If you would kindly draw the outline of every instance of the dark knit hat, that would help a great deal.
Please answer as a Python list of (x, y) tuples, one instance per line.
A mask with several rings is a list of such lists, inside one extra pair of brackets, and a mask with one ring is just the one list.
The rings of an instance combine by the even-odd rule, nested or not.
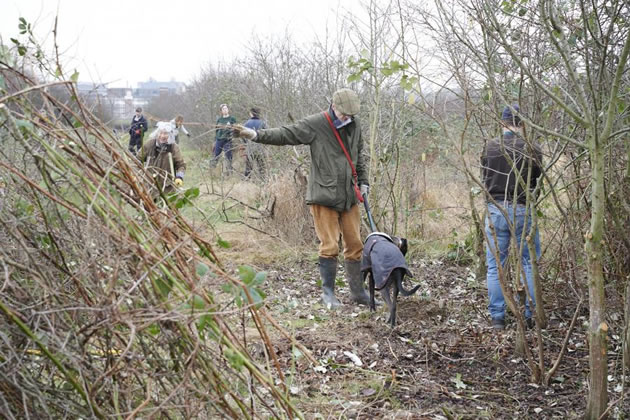
[(250, 113), (255, 117), (260, 117), (261, 113), (261, 112), (260, 108), (256, 107), (251, 107), (250, 109)]
[(521, 119), (519, 116), (520, 109), (518, 104), (514, 104), (511, 106), (506, 106), (503, 111), (501, 116), (502, 121), (511, 126), (517, 127), (521, 125)]
[(332, 101), (338, 111), (343, 114), (351, 116), (358, 114), (360, 109), (360, 101), (358, 96), (356, 92), (352, 90), (347, 88), (343, 88), (336, 91), (333, 95)]
[(142, 112), (142, 108), (141, 107), (137, 107), (135, 111), (138, 112)]

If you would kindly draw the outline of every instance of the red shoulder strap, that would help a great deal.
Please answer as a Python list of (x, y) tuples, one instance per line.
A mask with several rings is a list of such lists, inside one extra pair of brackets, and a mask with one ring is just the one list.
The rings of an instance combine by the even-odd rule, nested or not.
[(333, 123), (328, 112), (324, 111), (323, 113), (325, 116), (335, 136), (338, 141), (340, 146), (344, 153), (351, 168), (356, 190), (357, 198), (359, 202), (363, 202), (363, 198), (358, 190), (358, 176), (354, 165), (353, 164), (348, 152), (345, 147), (336, 128)]
[(348, 153), (341, 139), (337, 129), (335, 127), (328, 113), (329, 112), (323, 112), (334, 134), (338, 141), (340, 146), (344, 153), (349, 163), (352, 170), (352, 174), (355, 180), (358, 186), (358, 176), (356, 170)]

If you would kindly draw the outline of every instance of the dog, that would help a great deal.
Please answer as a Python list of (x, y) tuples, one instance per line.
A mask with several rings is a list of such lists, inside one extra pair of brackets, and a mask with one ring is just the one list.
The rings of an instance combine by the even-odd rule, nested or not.
[[(389, 309), (390, 315), (387, 322), (394, 328), (396, 322), (397, 300), (399, 292), (404, 296), (411, 296), (419, 290), (420, 284), (410, 290), (403, 288), (403, 280), (405, 276), (413, 277), (407, 266), (405, 258), (408, 248), (407, 239), (388, 235), (381, 232), (373, 232), (366, 238), (362, 255), (361, 269), (364, 282), (369, 275), (370, 311), (376, 311), (374, 292), (379, 290)], [(390, 288), (393, 292), (393, 300), (390, 296)]]

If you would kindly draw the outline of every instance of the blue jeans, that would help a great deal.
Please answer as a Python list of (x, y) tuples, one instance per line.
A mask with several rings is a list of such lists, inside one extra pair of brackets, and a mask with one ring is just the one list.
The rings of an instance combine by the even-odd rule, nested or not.
[(231, 139), (219, 139), (221, 140), (216, 140), (214, 150), (214, 160), (216, 161), (221, 153), (224, 152), (225, 156), (231, 165), (232, 159), (232, 143)]
[[(519, 247), (523, 230), (527, 236), (531, 227), (531, 218), (524, 205), (518, 204), (514, 208), (512, 203), (506, 202), (502, 207), (506, 212), (510, 221), (506, 220), (499, 208), (493, 204), (488, 203), (488, 212), (485, 223), (486, 247), (487, 281), (489, 300), (488, 308), (492, 318), (505, 319), (505, 302), (499, 281), (497, 262), (495, 256), (495, 240), (490, 227), (492, 222), (495, 231), (501, 264), (504, 268), (508, 256), (511, 237), (510, 224), (512, 224), (517, 247)], [(529, 249), (525, 240), (521, 255), (522, 268), (524, 272), (528, 289), (533, 302), (535, 303), (532, 270)], [(540, 255), (540, 242), (538, 229), (535, 231), (534, 242), (537, 259)], [(532, 313), (527, 299), (525, 314), (526, 318), (530, 318)], [(527, 227), (524, 226), (527, 215)], [(519, 273), (523, 274), (519, 266)]]

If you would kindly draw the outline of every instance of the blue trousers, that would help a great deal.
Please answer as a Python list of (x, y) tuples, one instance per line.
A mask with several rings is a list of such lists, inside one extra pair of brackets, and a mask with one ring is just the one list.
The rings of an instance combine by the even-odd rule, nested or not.
[[(513, 230), (517, 247), (519, 247), (523, 233), (528, 234), (531, 228), (531, 216), (524, 205), (518, 204), (514, 207), (511, 202), (507, 202), (501, 207), (507, 212), (509, 222), (496, 205), (488, 203), (488, 212), (485, 224), (486, 246), (487, 282), (489, 301), (488, 309), (492, 318), (505, 319), (505, 301), (498, 278), (498, 269), (495, 251), (497, 247), (501, 265), (504, 268), (508, 255), (512, 236), (509, 225), (513, 225)], [(522, 272), (519, 267), (521, 282), (525, 280), (531, 297), (534, 304), (534, 289), (531, 263), (529, 249), (525, 240), (521, 252)], [(537, 259), (540, 255), (540, 242), (538, 229), (535, 231), (534, 242)], [(525, 313), (526, 318), (530, 318), (532, 314), (528, 298)], [(491, 227), (493, 225), (496, 235), (496, 244)], [(525, 279), (521, 276), (523, 270), (525, 274)]]
[(216, 140), (214, 150), (214, 160), (216, 161), (222, 152), (224, 152), (225, 156), (231, 165), (232, 159), (232, 143), (231, 139), (220, 139)]

